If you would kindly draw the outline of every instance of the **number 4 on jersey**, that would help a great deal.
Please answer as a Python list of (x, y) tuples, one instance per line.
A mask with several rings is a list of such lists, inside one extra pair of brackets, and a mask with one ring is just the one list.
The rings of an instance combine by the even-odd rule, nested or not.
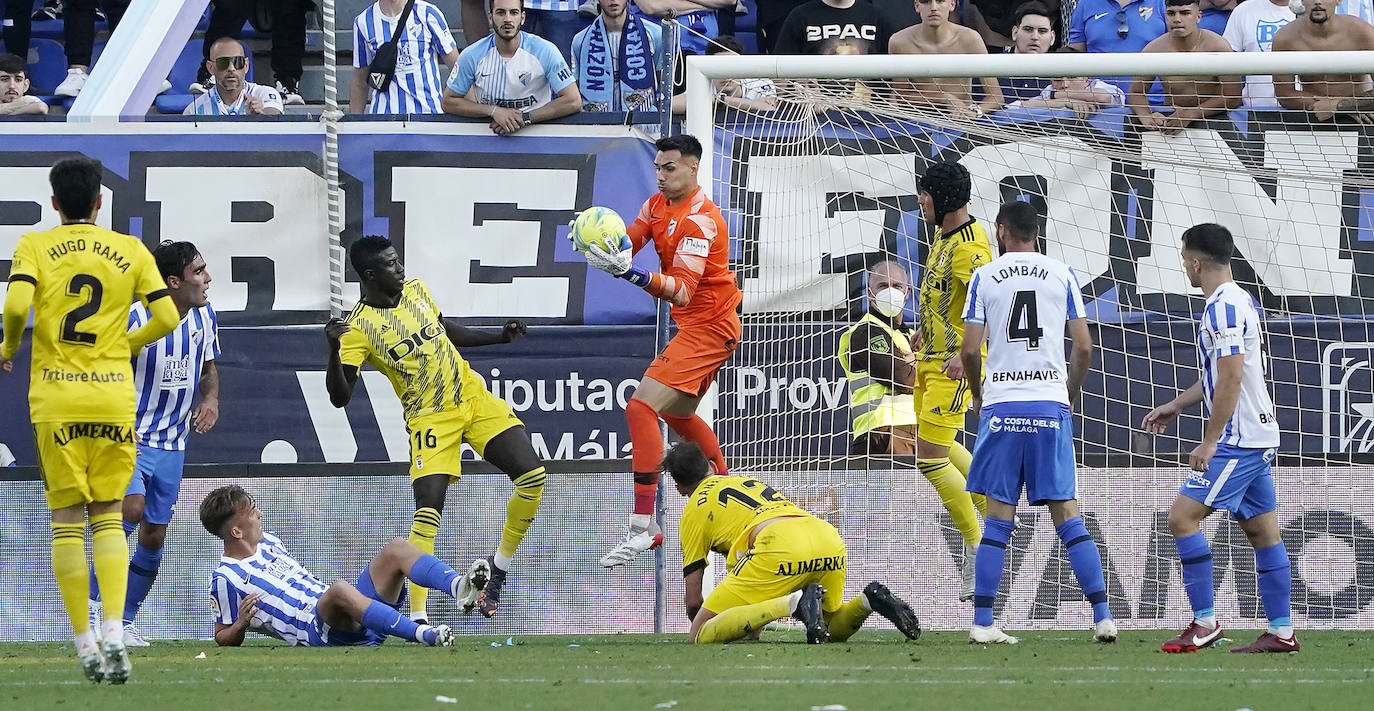
[(1007, 338), (1008, 342), (1025, 341), (1029, 350), (1038, 350), (1044, 331), (1039, 324), (1037, 307), (1036, 292), (1032, 290), (1022, 290), (1015, 294), (1012, 306), (1008, 325)]

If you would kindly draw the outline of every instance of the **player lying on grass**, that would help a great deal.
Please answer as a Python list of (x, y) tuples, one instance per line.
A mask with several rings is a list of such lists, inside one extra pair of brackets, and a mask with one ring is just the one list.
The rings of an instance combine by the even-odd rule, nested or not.
[[(697, 443), (685, 442), (674, 447), (663, 460), (662, 469), (672, 477), (679, 493), (689, 498), (681, 518), (679, 528), (684, 560), (685, 606), (691, 623), (690, 640), (695, 643), (725, 643), (753, 635), (769, 622), (792, 615), (806, 626), (808, 643), (848, 640), (874, 611), (888, 619), (911, 640), (920, 637), (919, 622), (911, 607), (878, 582), (871, 582), (860, 595), (844, 603), (846, 546), (833, 525), (814, 517), (765, 484), (745, 476), (714, 476), (714, 465)], [(702, 601), (702, 585), (708, 552), (726, 554), (729, 573), (707, 599)]]
[(416, 623), (398, 611), (405, 600), (407, 581), (456, 597), (462, 576), (434, 556), (426, 554), (403, 538), (394, 538), (377, 553), (352, 585), (341, 579), (327, 586), (291, 557), (279, 538), (263, 530), (262, 515), (251, 496), (238, 485), (216, 488), (200, 503), (200, 519), (207, 530), (224, 541), (223, 556), (211, 576), (210, 596), (216, 624), (215, 641), (221, 646), (240, 646), (248, 630), (273, 637), (295, 646), (378, 646), (390, 635), (432, 646), (451, 646), (453, 637), (449, 627)]

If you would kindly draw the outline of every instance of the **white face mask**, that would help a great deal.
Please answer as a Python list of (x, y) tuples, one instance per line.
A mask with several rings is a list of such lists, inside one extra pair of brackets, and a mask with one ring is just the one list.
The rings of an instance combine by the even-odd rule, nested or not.
[(890, 318), (896, 317), (902, 313), (907, 297), (905, 292), (897, 288), (887, 287), (877, 292), (872, 299), (872, 305), (878, 312)]

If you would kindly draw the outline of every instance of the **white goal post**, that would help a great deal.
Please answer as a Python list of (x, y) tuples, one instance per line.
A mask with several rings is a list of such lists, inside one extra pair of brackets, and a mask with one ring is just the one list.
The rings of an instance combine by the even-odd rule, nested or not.
[[(849, 544), (851, 588), (880, 575), (899, 593), (923, 601), (922, 617), (938, 628), (964, 626), (966, 609), (954, 600), (961, 543), (932, 490), (907, 459), (851, 456), (845, 375), (835, 362), (838, 339), (866, 309), (862, 273), (879, 259), (901, 261), (917, 284), (930, 229), (919, 220), (914, 185), (927, 165), (957, 159), (974, 176), (970, 212), (991, 232), (997, 206), (1010, 198), (1033, 202), (1040, 211), (1046, 250), (1083, 274), (1097, 357), (1075, 417), (1080, 459), (1080, 501), (1103, 548), (1114, 614), (1133, 627), (1171, 627), (1183, 621), (1186, 606), (1164, 515), (1187, 470), (1180, 465), (1202, 430), (1200, 412), (1189, 413), (1166, 436), (1148, 437), (1137, 428), (1142, 415), (1197, 379), (1195, 335), (1199, 293), (1186, 284), (1177, 254), (1181, 230), (1203, 221), (1226, 224), (1237, 237), (1237, 280), (1257, 297), (1266, 318), (1267, 369), (1283, 435), (1275, 475), (1283, 535), (1293, 558), (1295, 615), (1305, 626), (1374, 629), (1374, 399), (1374, 131), (1351, 120), (1317, 121), (1309, 112), (1237, 108), (1175, 132), (1143, 130), (1122, 101), (1089, 117), (1054, 105), (1027, 117), (1002, 111), (971, 117), (919, 108), (906, 81), (933, 78), (1200, 77), (1371, 73), (1374, 52), (1283, 53), (801, 56), (714, 56), (688, 58), (686, 130), (705, 148), (699, 176), (731, 226), (731, 256), (745, 295), (740, 347), (722, 372), (713, 422), (733, 471), (754, 471), (838, 526)], [(1042, 513), (1018, 541), (999, 614), (1012, 628), (1061, 627), (1089, 620)], [(1204, 530), (1227, 569), (1218, 573), (1218, 611), (1258, 622), (1253, 560), (1238, 527), (1215, 515)], [(712, 80), (774, 79), (783, 108), (769, 113), (721, 107)]]

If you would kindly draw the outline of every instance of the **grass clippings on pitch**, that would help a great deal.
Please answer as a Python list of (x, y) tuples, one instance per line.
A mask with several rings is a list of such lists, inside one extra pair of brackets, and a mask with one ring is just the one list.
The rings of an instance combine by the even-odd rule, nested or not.
[(632, 711), (660, 709), (797, 709), (841, 705), (849, 709), (1143, 709), (1366, 709), (1374, 697), (1374, 640), (1365, 632), (1299, 632), (1304, 651), (1295, 655), (1234, 655), (1225, 649), (1249, 642), (1258, 632), (1227, 630), (1234, 643), (1193, 654), (1167, 655), (1156, 651), (1168, 632), (1126, 632), (1115, 646), (1093, 645), (1088, 631), (1026, 632), (1014, 647), (970, 646), (962, 632), (928, 633), (912, 644), (893, 632), (861, 632), (848, 644), (807, 646), (796, 632), (767, 632), (764, 642), (695, 648), (676, 635), (548, 636), (504, 637), (464, 637), (450, 650), (391, 642), (380, 648), (301, 649), (257, 642), (241, 648), (218, 648), (207, 642), (155, 642), (151, 648), (134, 650), (134, 679), (122, 688), (85, 683), (69, 645), (42, 643), (0, 645), (0, 708), (28, 711), (56, 708), (147, 711), (169, 709), (257, 711), (324, 709), (540, 709)]

